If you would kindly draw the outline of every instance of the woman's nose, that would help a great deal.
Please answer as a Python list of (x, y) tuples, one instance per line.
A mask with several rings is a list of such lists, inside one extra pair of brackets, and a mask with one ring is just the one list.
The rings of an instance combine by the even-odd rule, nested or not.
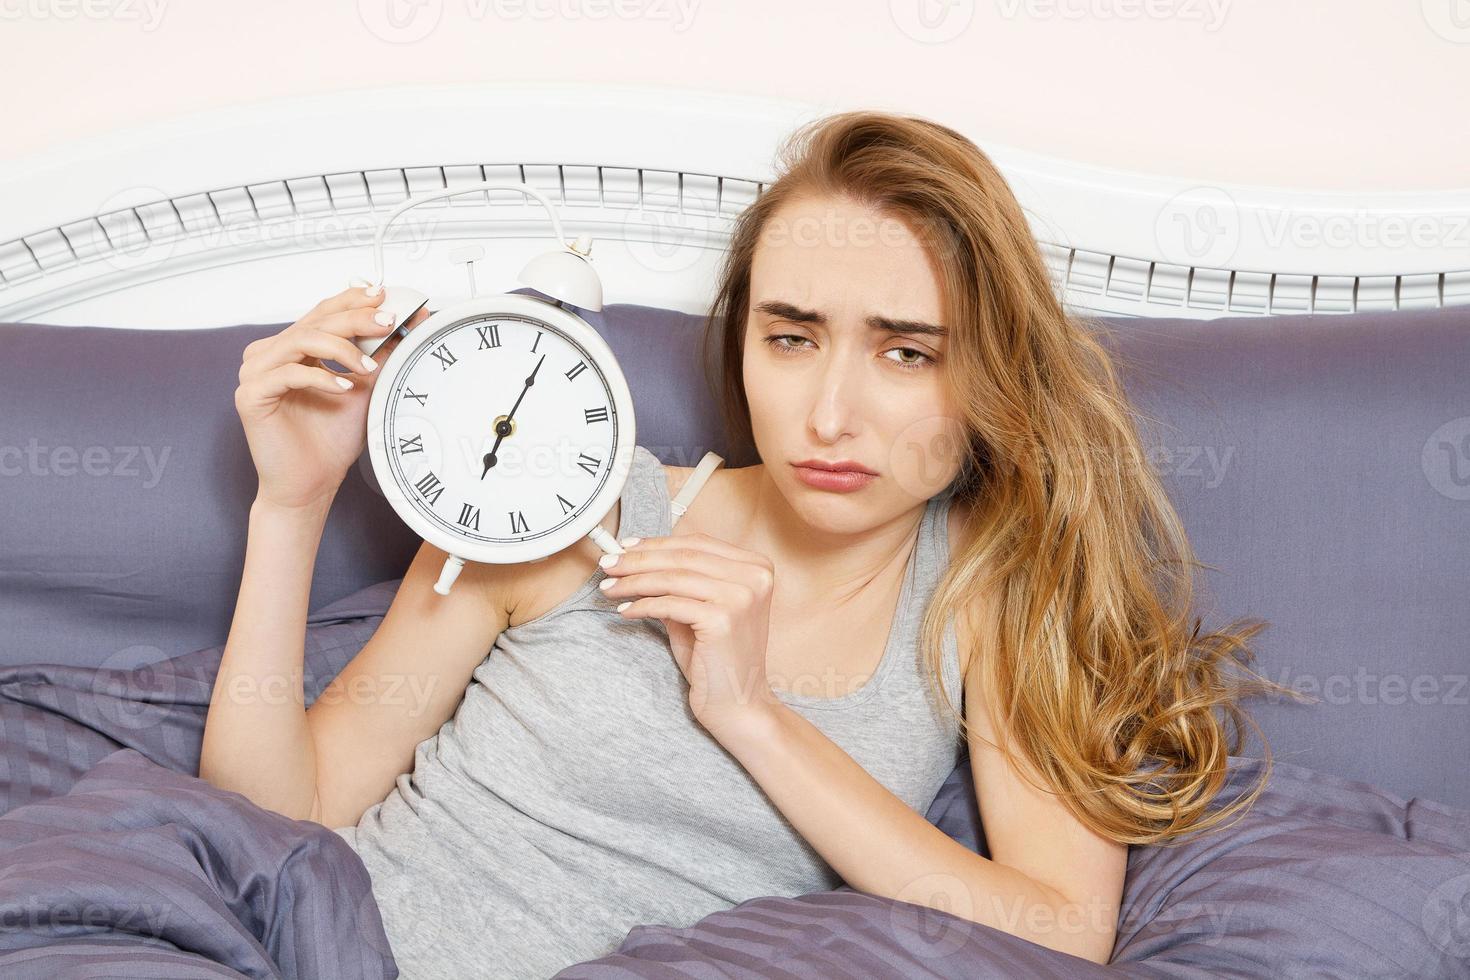
[(822, 367), (814, 395), (809, 420), (813, 432), (824, 441), (831, 442), (845, 435), (854, 434), (860, 424), (862, 378), (852, 367), (833, 360)]

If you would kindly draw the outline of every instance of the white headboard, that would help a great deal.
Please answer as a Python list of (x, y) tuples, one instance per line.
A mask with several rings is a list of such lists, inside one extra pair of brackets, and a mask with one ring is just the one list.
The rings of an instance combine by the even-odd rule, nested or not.
[[(608, 302), (638, 302), (702, 313), (707, 307), (732, 218), (770, 182), (778, 142), (802, 121), (845, 108), (649, 87), (459, 85), (360, 91), (232, 108), (113, 134), (0, 168), (0, 321), (178, 328), (292, 321), (322, 297), (344, 288), (350, 275), (372, 271), (370, 242), (379, 215), (414, 192), (485, 180), (526, 181), (560, 204), (566, 235), (590, 234)], [(1352, 311), (1470, 304), (1470, 189), (1433, 194), (1342, 194), (1215, 184), (1110, 171), (1030, 154), (969, 134), (1003, 170), (1029, 216), (1065, 302), (1079, 312), (1208, 318), (1225, 315)], [(549, 229), (540, 207), (518, 194), (494, 192), (427, 204), (404, 215), (389, 235), (387, 277), (445, 299), (469, 293), (463, 248), (484, 249), (476, 273), (479, 292), (510, 289), (524, 260), (544, 249)]]

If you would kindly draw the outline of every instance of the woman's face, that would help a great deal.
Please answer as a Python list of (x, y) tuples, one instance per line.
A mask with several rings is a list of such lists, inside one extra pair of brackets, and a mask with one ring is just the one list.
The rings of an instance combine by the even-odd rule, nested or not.
[[(909, 225), (842, 198), (802, 197), (788, 202), (768, 221), (754, 255), (749, 312), (744, 342), (743, 375), (755, 442), (770, 478), (809, 524), (837, 533), (855, 533), (902, 513), (944, 489), (960, 470), (961, 429), (954, 415), (944, 364), (948, 349), (941, 288), (929, 255)], [(813, 486), (794, 463), (809, 460), (856, 463), (877, 475), (855, 489), (840, 490)]]

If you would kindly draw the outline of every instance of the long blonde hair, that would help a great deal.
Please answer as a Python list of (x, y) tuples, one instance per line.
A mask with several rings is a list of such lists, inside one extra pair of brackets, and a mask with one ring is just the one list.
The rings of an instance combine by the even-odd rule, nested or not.
[[(953, 492), (973, 505), (962, 539), (927, 609), (920, 634), (931, 683), (952, 713), (940, 668), (946, 624), (962, 615), (976, 649), (965, 687), (985, 697), (989, 716), (1008, 737), (998, 749), (1014, 764), (1012, 739), (1077, 818), (1101, 836), (1125, 843), (1161, 843), (1244, 814), (1269, 778), (1270, 751), (1255, 785), (1223, 808), (1209, 809), (1227, 778), (1227, 756), (1239, 753), (1246, 723), (1261, 732), (1238, 702), (1256, 690), (1298, 695), (1247, 669), (1255, 656), (1246, 643), (1267, 624), (1257, 621), (1202, 634), (1198, 617), (1190, 625), (1195, 558), (1167, 494), (1147, 460), (1114, 364), (1094, 334), (1103, 325), (1064, 312), (1022, 210), (1001, 173), (978, 147), (954, 130), (919, 117), (852, 110), (802, 126), (781, 148), (779, 176), (737, 219), (704, 336), (706, 363), (735, 451), (754, 448), (741, 368), (753, 256), (763, 229), (779, 208), (798, 195), (841, 196), (903, 221), (924, 240), (941, 278), (949, 336), (947, 378), (966, 435)], [(1249, 678), (1227, 676), (1232, 663)]]

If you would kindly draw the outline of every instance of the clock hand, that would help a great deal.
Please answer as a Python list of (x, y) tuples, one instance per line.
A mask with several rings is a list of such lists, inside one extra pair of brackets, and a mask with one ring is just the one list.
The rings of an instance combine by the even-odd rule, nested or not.
[(535, 378), (541, 365), (544, 361), (546, 355), (544, 353), (539, 360), (531, 375), (526, 378), (525, 382), (525, 386), (507, 416), (507, 423), (513, 419), (515, 413), (526, 393), (535, 382)]
[(489, 469), (494, 467), (498, 461), (497, 452), (502, 440), (510, 434), (515, 413), (529, 389), (535, 382), (536, 375), (546, 356), (543, 354), (530, 375), (526, 378), (522, 391), (506, 417), (495, 424), (496, 438), (491, 450), (483, 457), (484, 465), (481, 476), (482, 481)]

